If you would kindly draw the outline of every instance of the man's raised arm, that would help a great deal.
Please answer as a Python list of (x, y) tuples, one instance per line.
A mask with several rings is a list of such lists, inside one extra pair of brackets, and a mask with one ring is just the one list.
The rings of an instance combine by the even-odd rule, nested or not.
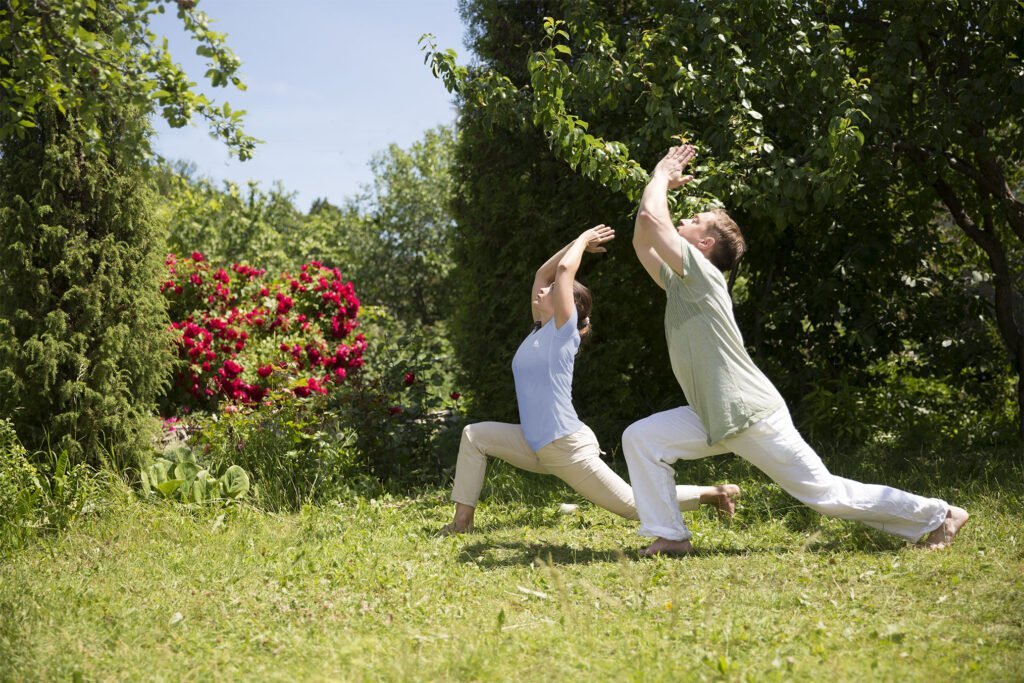
[(660, 275), (661, 263), (668, 263), (673, 270), (682, 275), (682, 253), (679, 235), (674, 226), (668, 205), (667, 191), (688, 183), (694, 177), (681, 175), (683, 171), (696, 154), (693, 146), (672, 147), (653, 170), (640, 202), (634, 229), (633, 245), (639, 259), (647, 272), (658, 285), (664, 287)]

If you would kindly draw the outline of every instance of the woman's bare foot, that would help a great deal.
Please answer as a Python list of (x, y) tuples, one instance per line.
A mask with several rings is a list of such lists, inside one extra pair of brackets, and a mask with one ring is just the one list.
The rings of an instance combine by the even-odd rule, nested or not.
[(679, 541), (666, 539), (659, 537), (650, 545), (646, 548), (639, 551), (640, 557), (650, 557), (662, 555), (679, 556), (692, 554), (694, 550), (692, 543), (688, 540)]
[(928, 537), (919, 544), (926, 549), (937, 550), (948, 547), (963, 526), (969, 520), (969, 515), (964, 509), (954, 506), (950, 506), (945, 519), (941, 525), (931, 532)]
[(720, 514), (730, 517), (735, 514), (735, 501), (741, 494), (741, 490), (737, 485), (731, 484), (725, 484), (720, 486), (706, 487), (706, 492), (700, 496), (700, 503), (715, 506)]
[(473, 525), (461, 526), (457, 525), (454, 521), (442, 527), (438, 534), (439, 536), (444, 537), (460, 534), (470, 533), (473, 529)]
[(472, 532), (475, 513), (475, 507), (461, 503), (456, 503), (454, 518), (452, 522), (442, 527), (439, 533), (440, 536), (447, 536)]

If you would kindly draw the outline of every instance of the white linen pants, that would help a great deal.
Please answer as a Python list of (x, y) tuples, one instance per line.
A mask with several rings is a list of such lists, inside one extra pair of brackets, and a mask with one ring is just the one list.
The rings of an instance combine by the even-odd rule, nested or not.
[[(597, 438), (588, 427), (568, 436), (562, 437), (534, 452), (525, 440), (519, 424), (484, 422), (466, 426), (463, 431), (456, 467), (455, 479), (451, 498), (455, 502), (475, 507), (484, 482), (488, 456), (498, 458), (518, 468), (532, 472), (552, 474), (560, 478), (589, 501), (627, 519), (638, 520), (632, 488), (601, 459)], [(693, 511), (699, 507), (701, 487), (670, 485), (677, 517), (680, 509)]]
[(860, 522), (911, 541), (938, 527), (946, 517), (948, 504), (942, 500), (923, 497), (885, 486), (864, 484), (832, 475), (816, 453), (803, 439), (793, 425), (788, 410), (784, 407), (741, 432), (709, 446), (703, 424), (692, 408), (687, 406), (654, 414), (629, 426), (623, 434), (623, 448), (641, 521), (639, 535), (686, 541), (692, 537), (673, 500), (674, 462), (680, 459), (691, 460), (731, 452), (746, 460), (769, 476), (793, 497), (822, 514)]

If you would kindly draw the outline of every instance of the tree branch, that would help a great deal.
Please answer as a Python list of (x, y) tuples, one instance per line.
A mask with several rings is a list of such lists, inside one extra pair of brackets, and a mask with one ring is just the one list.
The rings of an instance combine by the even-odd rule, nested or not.
[(1015, 360), (1018, 356), (1024, 341), (1024, 332), (1018, 328), (1013, 316), (1013, 283), (1006, 255), (1006, 251), (994, 229), (994, 220), (990, 211), (983, 211), (983, 225), (979, 226), (966, 211), (952, 187), (941, 178), (937, 178), (933, 183), (933, 187), (957, 224), (987, 255), (995, 277), (995, 299), (997, 327), (1003, 340)]

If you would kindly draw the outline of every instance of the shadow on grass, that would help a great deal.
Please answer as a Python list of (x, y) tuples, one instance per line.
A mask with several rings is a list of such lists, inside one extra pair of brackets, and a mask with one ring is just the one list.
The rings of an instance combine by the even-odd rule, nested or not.
[[(565, 565), (630, 562), (650, 559), (639, 555), (640, 546), (633, 548), (605, 550), (595, 550), (559, 544), (536, 543), (516, 541), (491, 542), (481, 541), (464, 546), (458, 560), (463, 563), (472, 563), (485, 568), (496, 568), (540, 564)], [(788, 549), (754, 548), (743, 549), (731, 548), (701, 548), (689, 556), (678, 558), (683, 562), (689, 557), (746, 556), (765, 553), (788, 552)]]

